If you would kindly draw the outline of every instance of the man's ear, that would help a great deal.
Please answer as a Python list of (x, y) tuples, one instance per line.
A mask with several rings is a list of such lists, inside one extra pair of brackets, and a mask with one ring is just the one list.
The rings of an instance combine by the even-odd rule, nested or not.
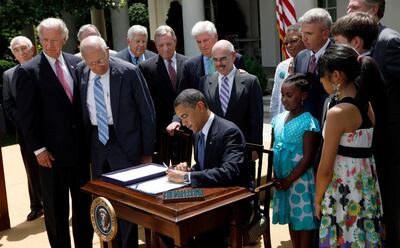
[(357, 51), (364, 50), (364, 43), (363, 39), (358, 36), (355, 36), (350, 42), (352, 47), (354, 47)]
[(379, 5), (377, 4), (372, 4), (368, 12), (374, 17), (377, 17), (377, 14), (379, 9)]

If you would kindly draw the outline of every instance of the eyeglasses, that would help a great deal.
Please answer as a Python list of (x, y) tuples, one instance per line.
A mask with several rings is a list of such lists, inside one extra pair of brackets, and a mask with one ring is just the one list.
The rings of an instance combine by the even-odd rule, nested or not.
[(226, 56), (218, 58), (213, 57), (212, 59), (214, 63), (220, 62), (223, 63), (227, 61), (228, 57), (229, 56)]
[(283, 45), (284, 44), (286, 46), (290, 45), (294, 45), (301, 39), (292, 39), (294, 40), (290, 40), (284, 41)]
[(86, 63), (89, 67), (102, 66), (106, 65), (108, 61), (108, 57), (106, 54), (106, 56), (96, 61), (90, 62), (85, 61)]

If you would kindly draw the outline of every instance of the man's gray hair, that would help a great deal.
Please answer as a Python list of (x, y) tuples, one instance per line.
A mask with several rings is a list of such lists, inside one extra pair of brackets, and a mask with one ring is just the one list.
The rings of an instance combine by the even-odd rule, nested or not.
[(59, 28), (62, 32), (65, 40), (68, 40), (68, 34), (69, 32), (67, 27), (65, 23), (62, 19), (50, 17), (51, 18), (47, 18), (41, 21), (37, 28), (39, 38), (41, 38), (41, 34), (42, 28)]
[(98, 36), (90, 36), (86, 38), (81, 42), (80, 49), (81, 54), (84, 54), (88, 48), (92, 48), (90, 49), (96, 48), (100, 48), (104, 51), (107, 51), (108, 47), (106, 43), (102, 37)]
[(212, 50), (213, 51), (218, 48), (220, 48), (227, 49), (230, 53), (235, 52), (235, 49), (233, 45), (230, 41), (226, 40), (220, 40), (216, 42), (213, 47)]
[(101, 36), (101, 35), (98, 29), (95, 25), (91, 24), (86, 24), (82, 26), (81, 27), (78, 32), (77, 34), (77, 38), (80, 43), (82, 41), (81, 36), (81, 34), (85, 31), (90, 28), (94, 30), (97, 34), (97, 36)]
[(26, 44), (28, 48), (32, 48), (33, 44), (32, 44), (31, 40), (24, 36), (17, 36), (13, 38), (10, 42), (9, 48), (12, 52), (13, 50), (14, 45), (18, 42), (22, 42)]
[(170, 26), (166, 25), (161, 25), (155, 30), (154, 39), (155, 43), (159, 37), (166, 35), (171, 35), (174, 39), (176, 42), (176, 36), (174, 31)]
[(325, 9), (319, 8), (315, 8), (308, 10), (299, 20), (299, 24), (302, 25), (303, 23), (310, 24), (315, 23), (319, 23), (323, 24), (325, 28), (330, 29), (331, 29), (332, 23), (332, 19), (329, 13)]
[(364, 1), (366, 4), (371, 6), (372, 5), (378, 5), (379, 9), (378, 10), (377, 15), (379, 19), (383, 18), (385, 10), (385, 0), (364, 0)]
[(191, 31), (192, 36), (196, 36), (200, 34), (207, 33), (210, 35), (216, 35), (217, 33), (216, 27), (215, 27), (214, 23), (213, 23), (209, 21), (198, 21), (193, 27)]
[(148, 33), (146, 27), (145, 27), (141, 25), (134, 25), (130, 27), (127, 32), (127, 39), (130, 40), (136, 35), (145, 35), (147, 41)]
[(300, 32), (300, 25), (297, 23), (291, 25), (287, 28), (286, 33), (293, 31), (298, 32)]

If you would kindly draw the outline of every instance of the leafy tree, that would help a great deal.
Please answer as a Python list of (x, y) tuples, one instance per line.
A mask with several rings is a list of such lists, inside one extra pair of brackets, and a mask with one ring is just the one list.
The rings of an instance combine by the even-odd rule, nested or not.
[(129, 8), (128, 10), (130, 23), (132, 25), (140, 25), (144, 26), (148, 28), (149, 24), (149, 18), (148, 9), (146, 5), (142, 3), (133, 3)]

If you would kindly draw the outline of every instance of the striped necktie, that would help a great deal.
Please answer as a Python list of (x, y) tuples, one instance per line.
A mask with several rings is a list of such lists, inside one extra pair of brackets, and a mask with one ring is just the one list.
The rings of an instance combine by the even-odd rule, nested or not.
[(220, 92), (220, 98), (221, 106), (224, 116), (226, 113), (229, 101), (230, 96), (229, 93), (229, 80), (227, 76), (224, 76), (222, 79), (221, 87)]
[(313, 73), (315, 72), (316, 66), (316, 58), (314, 54), (310, 57), (308, 69), (308, 72)]
[(104, 93), (101, 81), (100, 80), (100, 76), (96, 76), (94, 80), (94, 94), (96, 109), (96, 113), (98, 129), (98, 137), (100, 142), (104, 145), (106, 144), (109, 138), (109, 132), (108, 128), (106, 104), (105, 105)]

